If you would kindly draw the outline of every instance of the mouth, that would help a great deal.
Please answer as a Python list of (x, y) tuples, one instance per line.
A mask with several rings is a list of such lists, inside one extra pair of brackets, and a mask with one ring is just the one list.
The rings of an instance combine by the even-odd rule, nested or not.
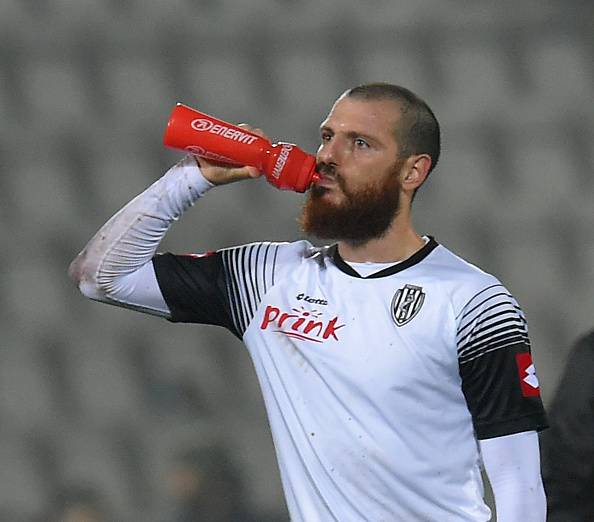
[(328, 187), (333, 186), (336, 182), (336, 172), (335, 167), (328, 164), (322, 163), (318, 163), (316, 166), (316, 171), (320, 178), (316, 181), (316, 185), (324, 187)]
[(319, 179), (316, 184), (316, 186), (322, 188), (329, 189), (333, 188), (337, 186), (337, 182), (335, 178), (334, 177), (323, 174), (321, 174)]
[(332, 189), (339, 187), (339, 181), (337, 178), (337, 173), (332, 170), (328, 168), (321, 168), (318, 170), (319, 174), (319, 178), (315, 185), (318, 187), (323, 188), (327, 190)]
[(337, 198), (341, 198), (342, 191), (338, 182), (336, 179), (330, 176), (322, 176), (319, 181), (312, 185), (311, 190), (311, 196), (314, 201), (323, 201), (328, 202), (333, 201), (337, 201)]

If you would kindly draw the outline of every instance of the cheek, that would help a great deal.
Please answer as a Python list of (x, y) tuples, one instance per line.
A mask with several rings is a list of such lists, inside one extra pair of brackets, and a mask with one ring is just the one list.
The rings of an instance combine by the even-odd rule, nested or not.
[(338, 178), (337, 179), (339, 186), (343, 193), (348, 196), (356, 194), (366, 190), (378, 184), (380, 177), (378, 172), (372, 168), (358, 168), (356, 169), (350, 169)]
[(337, 174), (337, 179), (340, 188), (345, 195), (349, 196), (364, 190), (377, 189), (378, 187), (387, 185), (394, 186), (395, 181), (393, 177), (397, 177), (401, 164), (387, 159), (387, 155), (383, 154), (379, 158), (377, 154), (361, 152), (356, 158), (353, 156), (354, 161), (349, 164), (345, 163), (339, 166)]

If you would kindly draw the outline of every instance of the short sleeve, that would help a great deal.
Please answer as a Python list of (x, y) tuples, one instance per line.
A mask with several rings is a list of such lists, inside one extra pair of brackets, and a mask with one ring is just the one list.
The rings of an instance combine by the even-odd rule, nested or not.
[(264, 242), (243, 245), (204, 254), (175, 255), (170, 253), (156, 255), (153, 259), (153, 264), (158, 283), (164, 298), (171, 312), (170, 321), (175, 322), (185, 322), (218, 325), (227, 328), (240, 339), (248, 327), (263, 297), (274, 284), (288, 273), (295, 264), (299, 262), (306, 245), (294, 243), (272, 243)]
[(540, 387), (532, 359), (526, 319), (519, 305), (505, 287), (497, 282), (478, 291), (466, 304), (457, 316), (457, 342), (458, 360), (463, 392), (472, 417), (477, 439), (486, 439), (531, 430), (540, 430), (546, 427), (547, 422), (540, 395)]
[(175, 322), (181, 322), (211, 324), (225, 327), (233, 331), (237, 336), (231, 317), (231, 305), (226, 288), (226, 278), (221, 254), (217, 252), (198, 255), (175, 255), (170, 253), (158, 254), (153, 258), (153, 264), (158, 283), (164, 298), (171, 312), (170, 321)]

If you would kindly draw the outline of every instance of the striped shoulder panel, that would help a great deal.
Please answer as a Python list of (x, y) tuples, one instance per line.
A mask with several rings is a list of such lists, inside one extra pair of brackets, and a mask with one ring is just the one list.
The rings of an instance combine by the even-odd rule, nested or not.
[(232, 319), (238, 332), (243, 335), (255, 313), (258, 306), (268, 289), (274, 285), (277, 258), (280, 244), (276, 243), (256, 243), (220, 250), (222, 257), (226, 278), (227, 291), (231, 310)]
[(526, 320), (523, 312), (514, 298), (502, 284), (495, 284), (483, 289), (473, 296), (458, 315), (457, 320), (457, 342), (459, 363), (464, 364), (493, 351), (519, 345), (525, 345), (529, 351), (530, 347)]

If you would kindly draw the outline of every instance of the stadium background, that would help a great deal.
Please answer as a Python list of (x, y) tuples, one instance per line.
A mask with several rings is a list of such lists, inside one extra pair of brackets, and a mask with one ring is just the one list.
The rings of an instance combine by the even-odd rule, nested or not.
[[(43, 520), (64, 483), (88, 484), (103, 496), (118, 520), (156, 520), (167, 500), (166, 478), (173, 454), (181, 448), (221, 441), (237, 465), (253, 510), (282, 519), (285, 508), (263, 405), (248, 356), (233, 336), (215, 328), (179, 325), (83, 300), (65, 276), (68, 263), (107, 218), (160, 175), (179, 155), (161, 146), (163, 128), (172, 105), (179, 100), (226, 120), (251, 122), (275, 138), (292, 141), (313, 152), (317, 145), (317, 128), (337, 94), (358, 83), (382, 80), (406, 85), (428, 100), (443, 125), (443, 160), (416, 200), (416, 227), (502, 279), (518, 298), (528, 318), (545, 403), (552, 397), (571, 341), (591, 326), (594, 306), (593, 179), (594, 147), (594, 4), (576, 1), (373, 1), (57, 0), (1, 0), (0, 5), (0, 213), (2, 220), (0, 391), (0, 521)], [(276, 191), (262, 181), (218, 189), (172, 228), (163, 249), (197, 252), (260, 239), (286, 240), (298, 237), (295, 221), (302, 197)]]

